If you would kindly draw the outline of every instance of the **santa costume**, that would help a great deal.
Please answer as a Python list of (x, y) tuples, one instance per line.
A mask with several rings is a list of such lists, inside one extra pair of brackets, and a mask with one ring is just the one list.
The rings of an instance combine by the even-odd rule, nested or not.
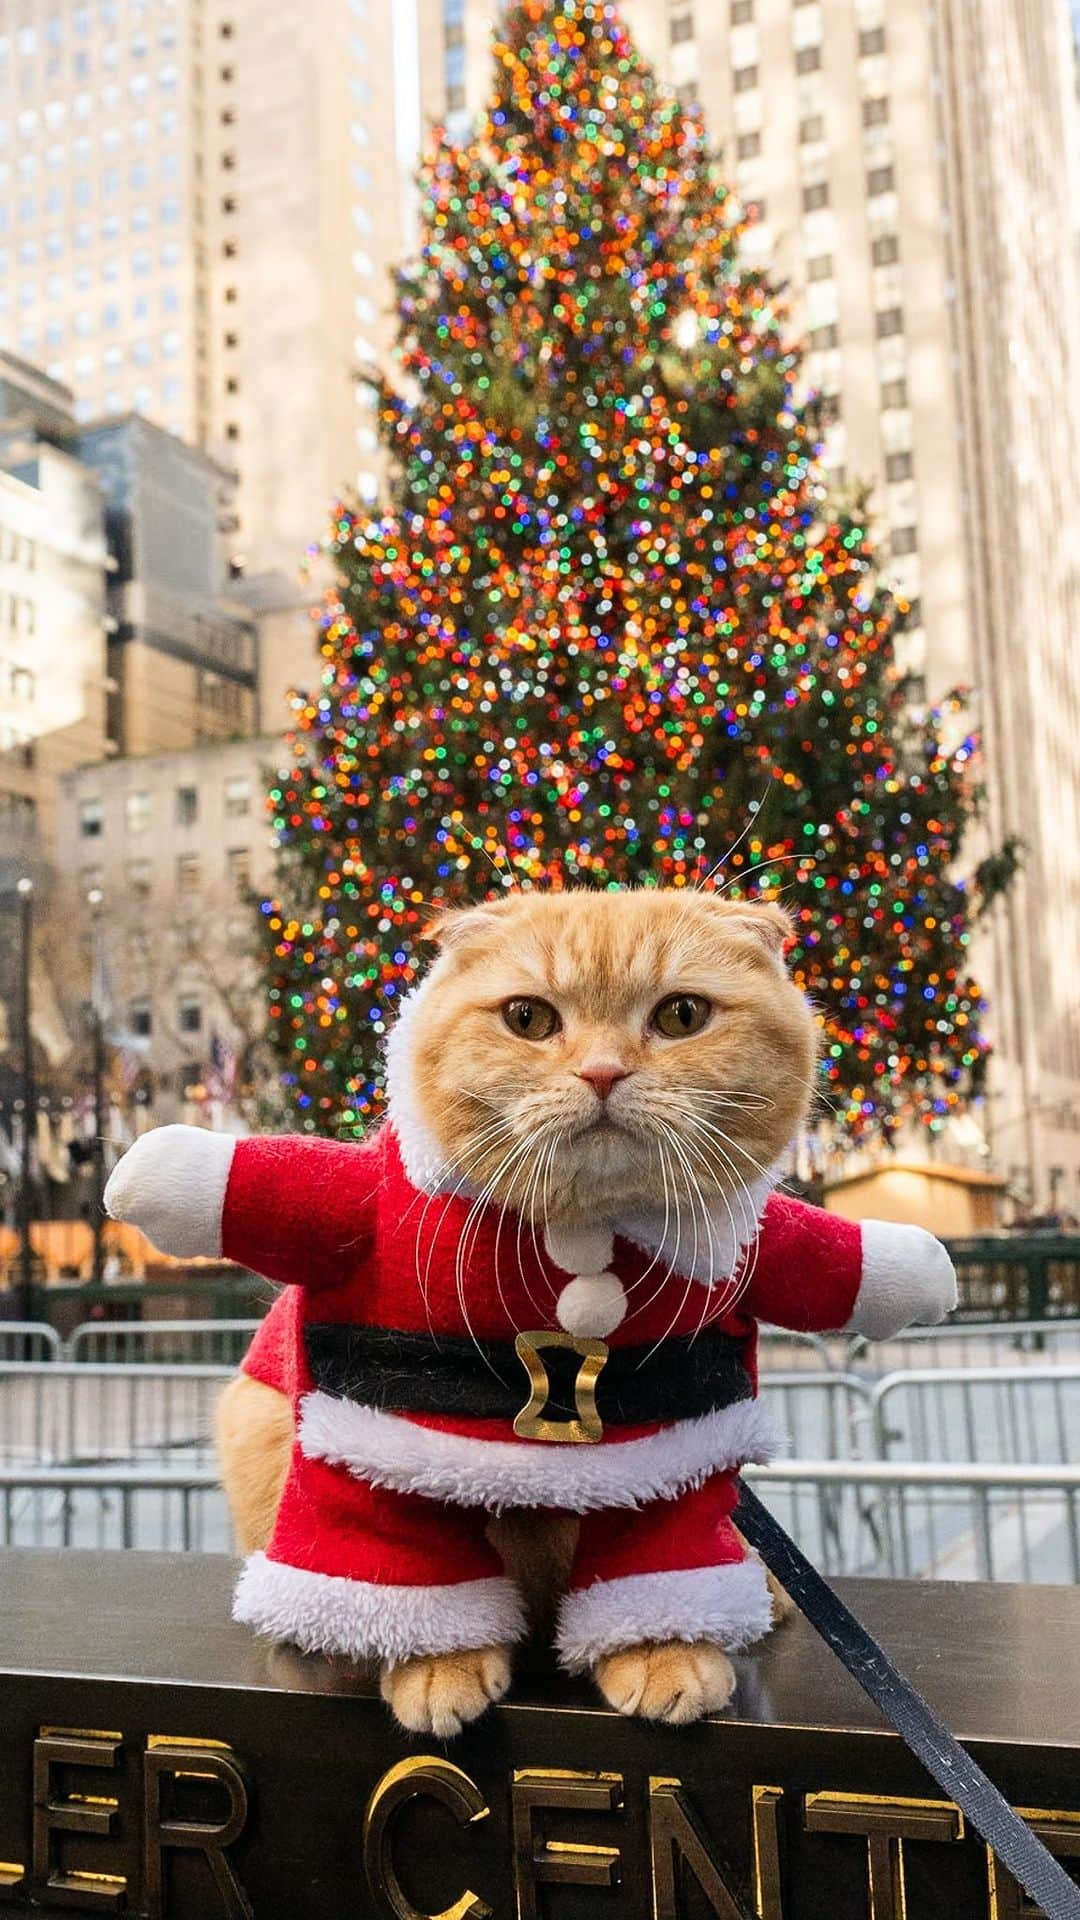
[(469, 1194), (426, 1130), (411, 1089), (406, 1016), (391, 1041), (388, 1122), (363, 1146), (298, 1136), (241, 1140), (176, 1126), (145, 1135), (118, 1164), (105, 1197), (113, 1217), (135, 1219), (162, 1248), (186, 1256), (221, 1253), (285, 1287), (252, 1344), (245, 1371), (292, 1397), (297, 1428), (292, 1461), (269, 1549), (248, 1558), (235, 1595), (236, 1618), (308, 1650), (386, 1660), (514, 1642), (525, 1633), (524, 1604), (484, 1534), (488, 1515), (507, 1508), (561, 1509), (581, 1516), (578, 1547), (556, 1634), (562, 1664), (578, 1672), (605, 1653), (643, 1640), (707, 1640), (732, 1650), (761, 1637), (771, 1623), (764, 1569), (747, 1554), (732, 1522), (738, 1468), (771, 1458), (778, 1443), (757, 1394), (756, 1324), (887, 1337), (913, 1320), (938, 1321), (956, 1301), (953, 1271), (944, 1247), (920, 1228), (844, 1220), (783, 1196), (766, 1177), (742, 1204), (716, 1202), (709, 1220), (646, 1215), (546, 1232)]

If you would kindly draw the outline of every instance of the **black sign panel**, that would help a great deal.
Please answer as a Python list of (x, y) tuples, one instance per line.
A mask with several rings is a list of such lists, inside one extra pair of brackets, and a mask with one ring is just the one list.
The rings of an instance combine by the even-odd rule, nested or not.
[[(602, 1710), (590, 1690), (526, 1670), (512, 1699), (449, 1746), (402, 1735), (364, 1676), (256, 1643), (228, 1622), (228, 1563), (147, 1555), (6, 1555), (0, 1629), (0, 1915), (59, 1910), (82, 1917), (114, 1912), (162, 1920), (394, 1920), (480, 1920), (709, 1920), (889, 1920), (1031, 1915), (1015, 1887), (799, 1620), (742, 1663), (735, 1712), (690, 1729), (652, 1727)], [(920, 1586), (847, 1582), (846, 1594), (1062, 1859), (1080, 1864), (1080, 1594), (1073, 1590)]]

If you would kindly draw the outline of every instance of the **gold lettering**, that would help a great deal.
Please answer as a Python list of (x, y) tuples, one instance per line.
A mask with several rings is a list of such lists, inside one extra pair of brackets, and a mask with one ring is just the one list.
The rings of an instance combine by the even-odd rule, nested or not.
[(432, 1798), (447, 1808), (461, 1826), (472, 1825), (490, 1813), (477, 1786), (460, 1768), (438, 1757), (419, 1756), (401, 1761), (382, 1777), (371, 1795), (364, 1817), (363, 1852), (368, 1885), (375, 1900), (400, 1920), (487, 1920), (492, 1910), (477, 1894), (467, 1889), (454, 1904), (435, 1914), (424, 1914), (412, 1904), (400, 1885), (393, 1859), (393, 1823), (402, 1805), (419, 1796)]
[(758, 1920), (784, 1920), (780, 1871), (778, 1814), (783, 1800), (783, 1789), (771, 1786), (755, 1786), (752, 1791), (752, 1824), (754, 1855), (754, 1885), (755, 1903)]
[(533, 1814), (539, 1810), (611, 1811), (622, 1806), (622, 1775), (554, 1769), (515, 1770), (512, 1783), (512, 1823), (514, 1868), (518, 1920), (538, 1920), (537, 1885), (547, 1883), (610, 1886), (618, 1883), (619, 1848), (554, 1840), (534, 1831)]
[(950, 1802), (895, 1797), (824, 1792), (807, 1794), (803, 1820), (807, 1831), (858, 1835), (866, 1838), (868, 1865), (868, 1920), (908, 1920), (903, 1851), (904, 1839), (946, 1842), (964, 1838), (963, 1814)]
[[(1028, 1900), (1013, 1876), (987, 1847), (989, 1903), (989, 1920), (1041, 1920), (1041, 1911)], [(1018, 1808), (1018, 1812), (1052, 1853), (1061, 1858), (1080, 1858), (1080, 1813)]]
[[(235, 1753), (219, 1743), (152, 1735), (144, 1759), (145, 1807), (144, 1848), (145, 1897), (148, 1920), (165, 1920), (167, 1905), (166, 1849), (202, 1852), (220, 1896), (220, 1908), (229, 1920), (253, 1920), (253, 1908), (224, 1851), (244, 1830), (248, 1809), (247, 1789)], [(162, 1788), (165, 1777), (210, 1779), (225, 1787), (229, 1808), (223, 1820), (212, 1822), (163, 1817)]]
[(747, 1920), (748, 1911), (743, 1900), (726, 1882), (708, 1848), (698, 1821), (677, 1779), (654, 1777), (649, 1782), (650, 1839), (654, 1920), (677, 1920), (681, 1909), (679, 1895), (683, 1869), (688, 1869), (719, 1920)]
[(119, 1804), (115, 1797), (71, 1791), (55, 1795), (51, 1769), (61, 1766), (115, 1770), (121, 1747), (121, 1737), (54, 1728), (33, 1741), (32, 1879), (36, 1896), (44, 1905), (79, 1905), (117, 1909), (124, 1901), (127, 1877), (63, 1867), (55, 1836), (64, 1832), (113, 1836)]

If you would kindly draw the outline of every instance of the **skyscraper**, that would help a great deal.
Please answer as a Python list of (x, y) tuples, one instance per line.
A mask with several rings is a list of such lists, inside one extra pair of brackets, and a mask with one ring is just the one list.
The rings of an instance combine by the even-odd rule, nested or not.
[[(1054, 1198), (1080, 1212), (1080, 850), (1080, 528), (1073, 475), (1077, 380), (1073, 54), (1067, 0), (705, 0), (623, 0), (622, 15), (644, 53), (688, 105), (697, 105), (743, 199), (758, 209), (747, 243), (786, 286), (792, 333), (808, 346), (805, 380), (832, 401), (823, 464), (835, 487), (865, 484), (887, 572), (913, 608), (900, 648), (915, 708), (964, 684), (985, 742), (986, 846), (1018, 836), (1027, 844), (1024, 873), (982, 932), (978, 961), (990, 995), (997, 1054), (983, 1120), (996, 1164), (1039, 1206)], [(487, 89), (493, 0), (423, 0), (424, 98), (440, 97), (451, 127), (465, 127)]]
[(261, 577), (252, 589), (261, 608), (276, 606), (263, 674), (268, 710), (291, 674), (308, 665), (310, 646), (295, 574), (307, 547), (321, 537), (328, 504), (344, 488), (373, 493), (377, 460), (370, 396), (355, 375), (385, 357), (392, 323), (387, 271), (405, 250), (420, 121), (414, 0), (216, 0), (16, 0), (0, 14), (0, 342), (73, 387), (82, 419), (137, 410), (225, 462), (239, 475), (231, 542), (237, 571)]

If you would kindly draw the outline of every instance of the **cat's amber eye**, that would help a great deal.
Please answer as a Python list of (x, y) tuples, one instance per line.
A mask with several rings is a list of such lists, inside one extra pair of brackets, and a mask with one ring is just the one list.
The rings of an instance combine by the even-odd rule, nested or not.
[(502, 1017), (509, 1030), (519, 1037), (531, 1040), (544, 1040), (559, 1030), (561, 1023), (557, 1010), (541, 998), (521, 997), (508, 1000), (502, 1007)]
[(711, 1009), (710, 1001), (701, 995), (683, 993), (669, 996), (660, 1002), (653, 1011), (650, 1023), (654, 1029), (665, 1037), (676, 1038), (686, 1037), (699, 1033), (707, 1023)]

